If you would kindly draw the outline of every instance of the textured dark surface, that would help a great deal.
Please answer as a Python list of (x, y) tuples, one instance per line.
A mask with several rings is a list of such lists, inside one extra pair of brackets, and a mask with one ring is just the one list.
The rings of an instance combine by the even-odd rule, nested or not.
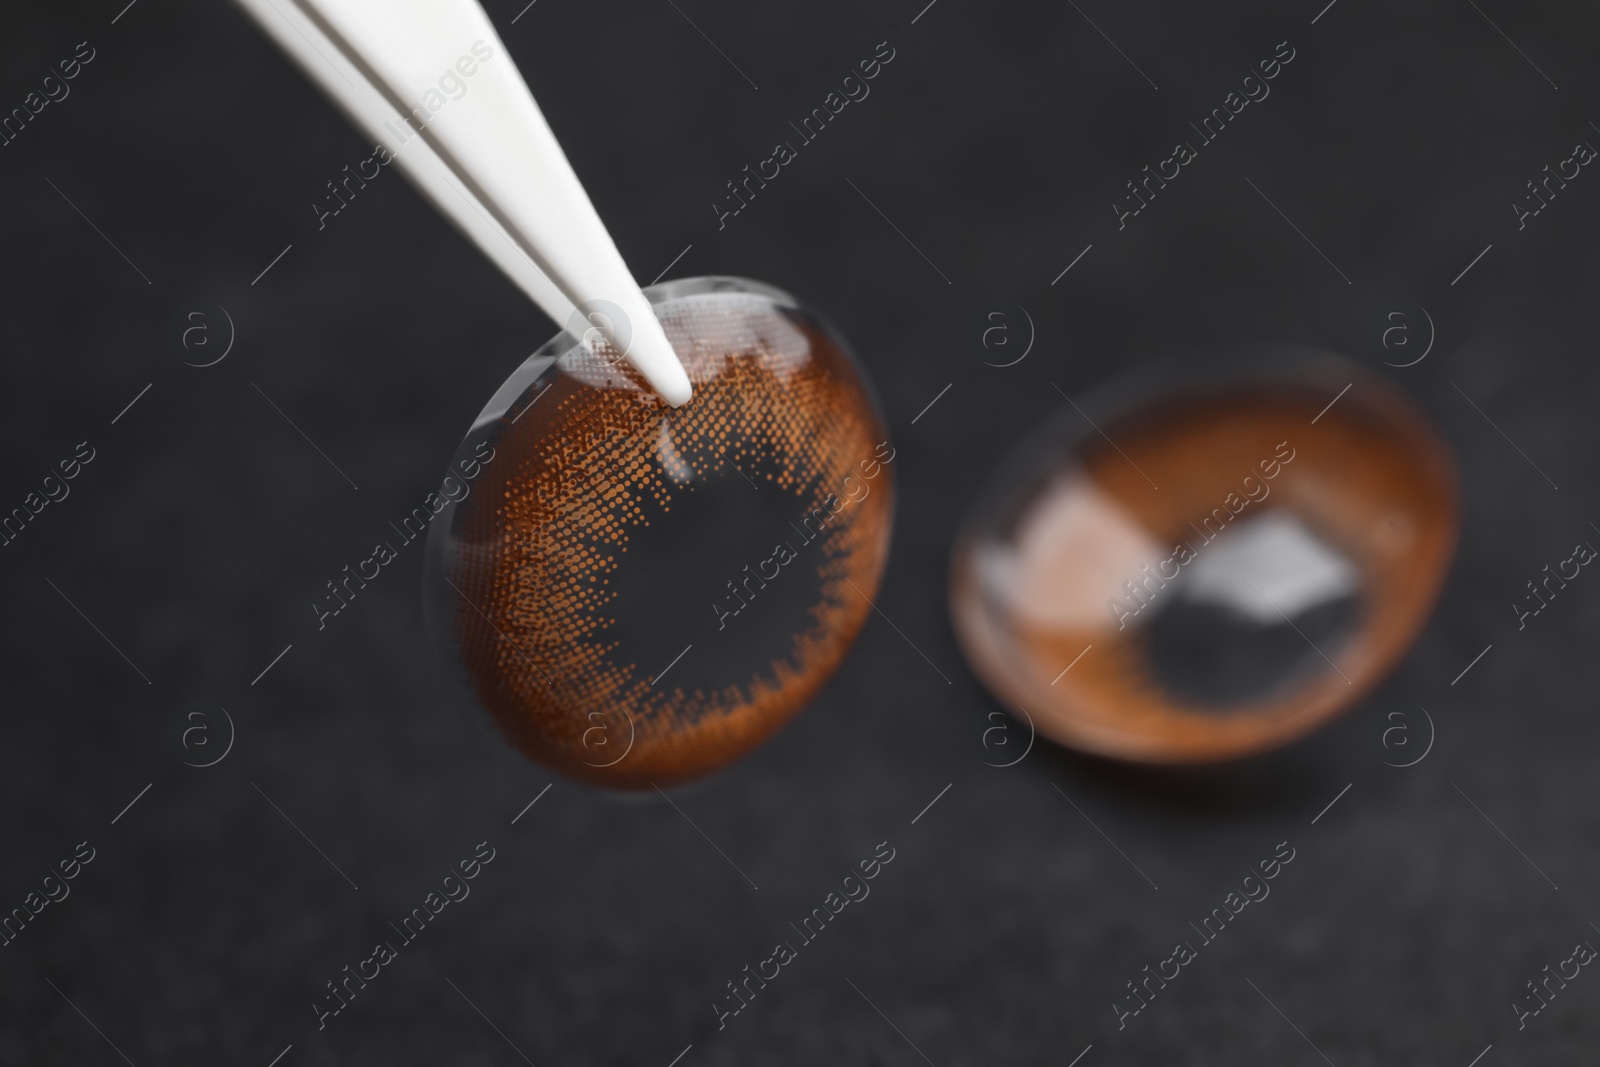
[[(672, 274), (739, 273), (788, 288), (830, 316), (874, 375), (899, 450), (897, 535), (878, 616), (814, 707), (737, 769), (668, 803), (603, 796), (559, 781), (511, 826), (551, 779), (447, 704), (419, 617), (420, 550), (409, 550), (320, 633), (309, 602), (431, 489), (474, 413), (552, 326), (390, 171), (319, 231), (311, 202), (372, 150), (240, 14), (224, 4), (111, 3), (9, 6), (0, 19), (0, 108), (10, 110), (85, 38), (96, 57), (0, 156), (4, 216), (0, 508), (14, 507), (85, 439), (96, 457), (0, 556), (6, 631), (0, 908), (15, 908), (84, 839), (96, 858), (0, 955), (0, 1062), (268, 1064), (423, 1062), (569, 1064), (737, 1063), (1070, 1063), (1229, 1063), (1370, 1063), (1449, 1064), (1573, 1064), (1593, 1057), (1600, 979), (1584, 972), (1519, 1033), (1511, 1002), (1597, 930), (1595, 578), (1584, 573), (1519, 633), (1511, 602), (1594, 531), (1597, 178), (1586, 170), (1520, 232), (1510, 204), (1596, 130), (1593, 5), (1488, 3), (1216, 5), (975, 5), (962, 0), (886, 5), (603, 4), (491, 2), (491, 12), (636, 275), (647, 281), (692, 243)], [(946, 550), (961, 511), (1008, 444), (1070, 396), (1154, 354), (1263, 341), (1322, 345), (1386, 372), (1434, 413), (1464, 465), (1467, 514), (1460, 557), (1436, 617), (1392, 681), (1336, 726), (1270, 758), (1207, 773), (1132, 773), (1039, 746), (1008, 770), (1024, 739), (996, 748), (992, 703), (960, 663), (944, 613)], [(712, 200), (884, 39), (897, 51), (870, 89), (720, 232)], [(1297, 51), (1271, 87), (1120, 233), (1110, 203), (1284, 39)], [(1112, 1002), (1284, 840), (1298, 851), (1271, 889), (1119, 1033)], [(898, 851), (871, 888), (720, 1033), (712, 1003), (883, 840)], [(485, 839), (497, 858), (320, 1034), (311, 1003)], [(238, 328), (229, 358), (208, 370), (183, 366), (176, 323), (205, 300), (225, 306)], [(206, 770), (173, 742), (186, 710), (221, 706), (238, 726), (233, 751)], [(978, 342), (987, 312), (1021, 305), (1038, 329), (1033, 352), (1012, 368)], [(1413, 347), (1381, 347), (1391, 311), (1408, 313)], [(262, 395), (279, 405), (355, 484), (339, 475)]]

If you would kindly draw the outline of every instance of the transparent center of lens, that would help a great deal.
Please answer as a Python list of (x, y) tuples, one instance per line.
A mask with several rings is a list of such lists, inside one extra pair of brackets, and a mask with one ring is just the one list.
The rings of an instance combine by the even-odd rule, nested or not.
[(1286, 511), (1277, 508), (1240, 523), (1199, 548), (1193, 561), (1181, 568), (1178, 576), (1153, 595), (1144, 637), (1154, 677), (1185, 701), (1202, 705), (1233, 706), (1259, 698), (1327, 667), (1356, 630), (1359, 617), (1358, 572), (1353, 563)]

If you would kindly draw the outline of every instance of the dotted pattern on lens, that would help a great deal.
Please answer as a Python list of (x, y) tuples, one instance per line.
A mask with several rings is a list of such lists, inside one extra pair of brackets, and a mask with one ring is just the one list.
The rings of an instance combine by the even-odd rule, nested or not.
[[(871, 401), (846, 354), (804, 313), (782, 311), (763, 298), (740, 294), (703, 294), (662, 304), (656, 310), (694, 386), (695, 398), (684, 408), (670, 409), (609, 353), (578, 347), (567, 352), (508, 409), (492, 441), (497, 456), (453, 520), (446, 572), (468, 602), (453, 606), (452, 632), (470, 689), (514, 743), (533, 759), (579, 779), (619, 788), (663, 786), (712, 772), (756, 747), (804, 705), (836, 668), (863, 623), (886, 560), (892, 505), (892, 475), (875, 451), (886, 438)], [(666, 662), (639, 662), (615, 635), (630, 606), (619, 590), (645, 539), (660, 536), (710, 484), (728, 478), (744, 493), (781, 493), (788, 512), (826, 518), (796, 564), (813, 572), (817, 594), (785, 655), (737, 666), (713, 688), (675, 686)], [(871, 491), (857, 502), (844, 496), (848, 478), (861, 482), (872, 469)]]

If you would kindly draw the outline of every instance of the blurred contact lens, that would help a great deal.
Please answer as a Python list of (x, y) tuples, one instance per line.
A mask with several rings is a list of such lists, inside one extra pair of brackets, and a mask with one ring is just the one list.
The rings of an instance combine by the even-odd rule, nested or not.
[(1138, 762), (1179, 763), (1227, 759), (1273, 748), (1315, 729), (1376, 684), (1409, 648), (1437, 595), (1454, 549), (1459, 518), (1455, 465), (1447, 448), (1421, 411), (1392, 387), (1332, 356), (1275, 353), (1271, 366), (1206, 378), (1187, 372), (1163, 372), (1160, 388), (1103, 393), (1069, 407), (1016, 451), (966, 518), (952, 557), (951, 609), (957, 635), (971, 665), (997, 699), (1026, 711), (1041, 733), (1073, 748)]

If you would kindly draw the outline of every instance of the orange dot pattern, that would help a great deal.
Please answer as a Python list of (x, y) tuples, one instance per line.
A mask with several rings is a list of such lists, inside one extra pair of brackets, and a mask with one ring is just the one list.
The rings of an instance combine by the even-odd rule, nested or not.
[[(606, 349), (574, 348), (558, 359), (503, 415), (483, 484), (456, 514), (444, 571), (462, 594), (453, 608), (452, 633), (471, 690), (514, 744), (534, 760), (578, 779), (614, 788), (641, 789), (684, 781), (719, 769), (757, 746), (807, 703), (836, 668), (861, 627), (886, 561), (892, 509), (892, 474), (873, 459), (886, 435), (848, 355), (810, 318), (750, 294), (713, 293), (678, 298), (656, 309), (694, 387), (692, 402), (670, 409)], [(663, 664), (634, 662), (612, 632), (628, 608), (615, 584), (638, 540), (676, 519), (673, 506), (713, 478), (742, 477), (793, 498), (797, 517), (815, 509), (834, 516), (798, 564), (816, 571), (819, 593), (786, 656), (748, 664), (713, 691), (650, 684)], [(846, 478), (876, 467), (871, 493), (842, 507)]]

